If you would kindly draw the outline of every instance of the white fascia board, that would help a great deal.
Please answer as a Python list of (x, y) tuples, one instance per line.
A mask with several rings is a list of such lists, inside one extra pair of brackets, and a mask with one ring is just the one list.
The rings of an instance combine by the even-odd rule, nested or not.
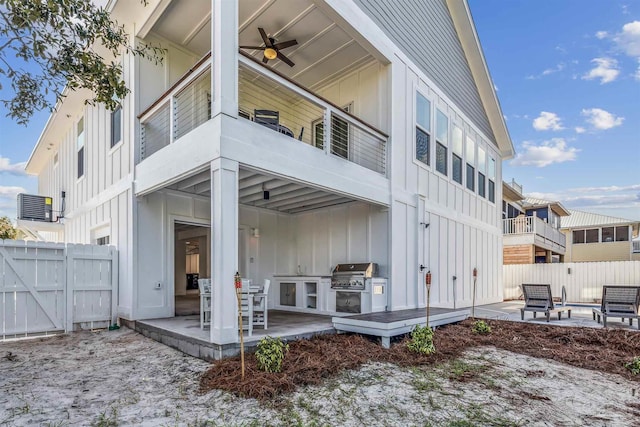
[(504, 118), (491, 76), (484, 56), (467, 1), (463, 0), (447, 0), (447, 4), (458, 35), (479, 91), (480, 96), (498, 144), (503, 160), (512, 158), (515, 152)]

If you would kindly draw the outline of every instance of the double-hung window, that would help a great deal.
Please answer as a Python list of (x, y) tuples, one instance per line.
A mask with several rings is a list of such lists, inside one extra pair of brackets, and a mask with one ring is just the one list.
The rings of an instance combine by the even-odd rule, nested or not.
[(453, 124), (452, 131), (452, 147), (453, 151), (452, 156), (452, 177), (455, 182), (462, 184), (462, 174), (463, 162), (462, 158), (463, 146), (463, 133), (461, 128)]
[(85, 146), (84, 123), (84, 118), (81, 118), (77, 124), (77, 177), (80, 178), (84, 176), (85, 168)]
[(466, 140), (466, 186), (470, 191), (475, 191), (475, 143), (471, 138), (467, 137)]
[(417, 92), (416, 97), (416, 160), (430, 166), (430, 156), (431, 114), (431, 103), (424, 96)]
[(484, 149), (478, 146), (478, 161), (477, 165), (478, 169), (478, 195), (482, 197), (486, 197), (486, 155)]
[(112, 148), (121, 141), (122, 137), (122, 110), (119, 105), (111, 114), (111, 138), (110, 147)]
[(495, 203), (495, 186), (496, 166), (495, 159), (489, 156), (488, 173), (489, 180), (488, 183), (488, 198), (490, 202)]
[(440, 173), (446, 176), (448, 175), (447, 167), (448, 163), (447, 148), (449, 138), (448, 129), (448, 117), (437, 108), (436, 119), (436, 170)]

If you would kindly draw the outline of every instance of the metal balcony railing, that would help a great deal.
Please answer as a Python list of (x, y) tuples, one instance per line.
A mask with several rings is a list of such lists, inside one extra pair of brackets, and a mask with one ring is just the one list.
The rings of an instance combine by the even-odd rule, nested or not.
[(546, 242), (558, 245), (566, 249), (566, 236), (560, 231), (538, 217), (532, 216), (520, 216), (520, 217), (504, 219), (503, 222), (503, 235), (529, 234), (533, 234)]
[(632, 241), (632, 249), (633, 253), (640, 253), (640, 240), (634, 240), (636, 241)]

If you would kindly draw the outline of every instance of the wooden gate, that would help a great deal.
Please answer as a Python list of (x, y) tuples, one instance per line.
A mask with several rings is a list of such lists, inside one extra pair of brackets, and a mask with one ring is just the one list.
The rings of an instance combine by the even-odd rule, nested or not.
[(0, 339), (5, 339), (85, 328), (104, 327), (115, 321), (118, 277), (117, 252), (112, 246), (78, 245), (42, 242), (30, 242), (10, 240), (0, 240)]

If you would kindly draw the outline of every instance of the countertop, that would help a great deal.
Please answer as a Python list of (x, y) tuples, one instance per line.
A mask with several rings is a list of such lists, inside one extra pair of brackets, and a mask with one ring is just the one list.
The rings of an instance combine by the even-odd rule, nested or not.
[(292, 278), (296, 277), (303, 278), (331, 278), (331, 275), (323, 274), (274, 274), (273, 277), (277, 277)]

